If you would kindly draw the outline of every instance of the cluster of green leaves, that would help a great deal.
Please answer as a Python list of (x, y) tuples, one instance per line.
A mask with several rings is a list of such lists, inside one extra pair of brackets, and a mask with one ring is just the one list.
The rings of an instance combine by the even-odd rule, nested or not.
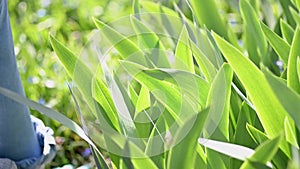
[[(58, 0), (19, 0), (8, 2), (10, 19), (15, 47), (15, 52), (17, 59), (20, 73), (25, 91), (27, 97), (38, 102), (61, 112), (74, 121), (79, 122), (73, 104), (70, 104), (71, 96), (65, 81), (70, 81), (58, 60), (49, 43), (49, 33), (53, 34), (58, 39), (68, 46), (73, 52), (80, 52), (81, 47), (85, 44), (88, 36), (95, 28), (91, 16), (100, 17), (104, 20), (111, 20), (115, 17), (121, 16), (127, 14), (130, 9), (130, 3), (126, 0), (101, 0), (103, 1), (93, 0), (86, 1), (82, 0), (68, 0), (64, 1)], [(89, 163), (91, 156), (86, 157), (82, 155), (83, 151), (90, 146), (77, 135), (67, 128), (59, 123), (33, 110), (32, 114), (44, 121), (45, 125), (50, 127), (55, 131), (55, 135), (58, 143), (57, 148), (57, 154), (55, 158), (46, 168), (58, 167), (67, 164), (72, 164), (75, 166), (80, 166), (84, 164)]]
[[(134, 0), (133, 5), (133, 15), (118, 22), (107, 24), (99, 20), (93, 19), (101, 35), (100, 50), (92, 62), (87, 62), (86, 57), (77, 56), (54, 38), (49, 38), (53, 48), (68, 74), (74, 81), (75, 99), (86, 104), (79, 104), (78, 110), (85, 133), (75, 125), (62, 117), (52, 116), (87, 140), (94, 149), (97, 168), (109, 168), (104, 158), (91, 141), (89, 137), (110, 157), (112, 168), (291, 168), (300, 168), (299, 150), (300, 112), (299, 104), (300, 100), (300, 28), (300, 2), (296, 0), (265, 1), (251, 0), (229, 1), (221, 10), (214, 0), (193, 0), (185, 1), (191, 16), (187, 17), (174, 0), (172, 9), (152, 2)], [(48, 116), (56, 112), (47, 111), (37, 108)], [(221, 15), (220, 11), (227, 15)]]

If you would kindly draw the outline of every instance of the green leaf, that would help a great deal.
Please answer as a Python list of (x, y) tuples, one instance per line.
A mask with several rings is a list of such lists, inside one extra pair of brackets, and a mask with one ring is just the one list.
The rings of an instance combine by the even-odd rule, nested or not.
[(97, 110), (96, 111), (97, 104), (96, 106), (94, 102), (94, 98), (98, 101), (105, 111), (102, 114), (111, 126), (117, 130), (120, 130), (120, 127), (118, 123), (118, 116), (111, 99), (111, 97), (106, 86), (101, 80), (97, 78), (97, 79), (93, 81), (93, 76), (91, 72), (87, 66), (80, 60), (68, 49), (64, 45), (57, 41), (54, 37), (50, 36), (50, 41), (58, 57), (62, 63), (69, 75), (74, 80), (83, 96), (86, 102), (94, 114)]
[(130, 20), (132, 25), (135, 31), (137, 37), (138, 37), (140, 44), (140, 48), (145, 49), (151, 49), (156, 47), (159, 42), (159, 37), (153, 32), (142, 22), (135, 17), (132, 17), (131, 15)]
[(290, 49), (290, 45), (286, 42), (274, 32), (268, 28), (265, 24), (261, 23), (261, 25), (262, 29), (270, 44), (274, 50), (283, 62), (286, 64), (288, 63), (288, 58)]
[(289, 56), (288, 64), (287, 69), (287, 86), (291, 88), (298, 93), (300, 93), (300, 80), (297, 75), (297, 59), (300, 55), (300, 30), (298, 27), (295, 31), (295, 32)]
[[(284, 128), (284, 118), (288, 115), (282, 106), (272, 90), (262, 72), (246, 57), (242, 53), (219, 36), (213, 32), (213, 35), (220, 49), (230, 65), (244, 86), (246, 90), (256, 109), (256, 112), (266, 132), (270, 138), (276, 137), (279, 132)], [(290, 157), (290, 151), (286, 143), (282, 143), (281, 147), (286, 154)], [(258, 81), (261, 85), (256, 85)], [(274, 117), (271, 122), (270, 117)], [(274, 121), (278, 122), (275, 124), (272, 122)]]
[(293, 127), (290, 123), (288, 119), (289, 118), (285, 118), (285, 127), (284, 125), (285, 137), (286, 141), (293, 145), (294, 146), (299, 149), (299, 145), (298, 145), (296, 136), (296, 132)]
[[(171, 149), (168, 156), (167, 167), (169, 169), (193, 168), (194, 166), (196, 154), (197, 140), (202, 131), (202, 127), (203, 128), (209, 111), (207, 110), (203, 110), (205, 111), (200, 112), (186, 121), (185, 121), (183, 126), (177, 132), (174, 137), (174, 140), (181, 139), (182, 139), (182, 140)], [(184, 134), (188, 133), (183, 139), (182, 138), (182, 135), (186, 135)]]
[(197, 153), (196, 155), (195, 166), (193, 167), (198, 168), (201, 166), (201, 168), (206, 169), (207, 165), (207, 160), (206, 162), (207, 158), (206, 155), (202, 147), (198, 144), (197, 143), (196, 149)]
[[(171, 114), (174, 119), (181, 121), (181, 119), (178, 119), (178, 114), (180, 114), (181, 110), (185, 110), (183, 114), (188, 114), (192, 112), (196, 111), (198, 106), (205, 107), (205, 103), (207, 98), (208, 93), (208, 84), (203, 79), (196, 75), (187, 72), (169, 69), (148, 69), (142, 66), (132, 62), (126, 61), (121, 61), (121, 66), (123, 66), (128, 73), (132, 75), (135, 79), (143, 85), (147, 86), (148, 90), (166, 107)], [(182, 107), (190, 105), (189, 109), (185, 109)]]
[(257, 65), (259, 65), (262, 60), (264, 64), (265, 62), (266, 64), (267, 47), (267, 43), (266, 41), (260, 25), (259, 17), (257, 15), (255, 11), (247, 0), (240, 0), (240, 7), (243, 20), (245, 23), (244, 27), (245, 29), (246, 42), (245, 43), (249, 56), (250, 59)]
[(196, 17), (201, 26), (205, 26), (204, 25), (210, 30), (213, 30), (219, 34), (224, 37), (228, 40), (227, 29), (227, 28), (220, 15), (216, 4), (215, 0), (190, 0), (191, 4), (192, 7)]
[(300, 1), (298, 0), (292, 0), (292, 2), (299, 10), (300, 8)]
[(279, 136), (271, 140), (268, 140), (263, 143), (255, 149), (255, 153), (249, 158), (249, 160), (259, 162), (266, 164), (268, 161), (272, 160), (277, 151), (279, 147), (280, 142), (282, 138), (282, 134), (279, 135)]
[(136, 18), (139, 19), (140, 19), (140, 7), (139, 0), (133, 0), (132, 5), (133, 3), (132, 8), (133, 12)]
[(270, 167), (266, 166), (266, 165), (259, 162), (247, 161), (247, 166), (244, 167), (243, 165), (243, 169), (272, 169)]
[(194, 73), (194, 66), (192, 52), (190, 48), (189, 41), (189, 35), (186, 27), (184, 25), (183, 27), (176, 47), (175, 54), (176, 58), (175, 63), (175, 68), (177, 68), (179, 70), (183, 70), (188, 71), (192, 73)]
[(280, 26), (283, 38), (290, 44), (292, 43), (294, 33), (294, 29), (287, 23), (282, 19), (280, 19)]
[(207, 161), (208, 167), (206, 168), (211, 169), (217, 168), (220, 169), (227, 169), (228, 164), (229, 160), (228, 161), (229, 157), (230, 156), (227, 156), (211, 149), (207, 148), (206, 147)]
[(272, 167), (271, 163), (268, 161), (272, 160), (276, 153), (279, 147), (280, 142), (282, 138), (282, 134), (277, 137), (271, 140), (268, 140), (266, 141), (256, 148), (254, 154), (246, 161), (245, 161), (241, 167), (242, 169), (249, 168), (249, 164), (248, 160), (254, 162), (263, 163), (261, 164), (266, 164), (270, 167)]
[(247, 123), (246, 126), (246, 128), (248, 132), (254, 141), (258, 144), (259, 144), (269, 139), (268, 138), (263, 132), (262, 132), (251, 125)]
[(150, 97), (149, 90), (144, 86), (142, 86), (142, 87), (139, 94), (136, 106), (136, 111), (135, 118), (137, 117), (139, 113), (146, 109), (150, 107), (151, 103), (150, 102)]
[(119, 117), (116, 108), (113, 102), (112, 98), (108, 89), (104, 83), (99, 79), (98, 78), (94, 78), (92, 84), (92, 95), (95, 100), (100, 104), (105, 112), (106, 117), (109, 119), (110, 119), (111, 125), (118, 131), (120, 131), (119, 120), (118, 121)]
[(149, 50), (152, 62), (158, 67), (170, 67), (170, 65), (167, 57), (165, 52), (165, 48), (161, 42), (160, 44), (159, 38), (152, 30), (148, 28), (145, 24), (134, 17), (130, 17), (131, 20), (130, 20), (137, 35), (136, 34), (137, 37), (140, 41), (141, 46), (140, 48), (147, 51), (148, 50)]
[(129, 39), (118, 32), (111, 27), (101, 21), (96, 19), (97, 18), (93, 18), (96, 26), (97, 26), (97, 28), (101, 30), (104, 34), (108, 38), (112, 45), (113, 45), (123, 58), (126, 58), (134, 54), (138, 56), (144, 56), (142, 51)]
[[(249, 107), (244, 101), (241, 106), (242, 106), (241, 111), (240, 109), (238, 118), (237, 122), (237, 126), (235, 128), (236, 130), (234, 136), (234, 143), (246, 146), (251, 148), (255, 147), (255, 142), (251, 135), (247, 132), (248, 128), (247, 127), (248, 123), (246, 122), (251, 121), (249, 118), (249, 114), (251, 114), (249, 110)], [(268, 138), (265, 135), (266, 139)], [(259, 141), (258, 144), (260, 143)]]
[(147, 156), (143, 150), (141, 150), (139, 146), (135, 143), (131, 141), (129, 140), (131, 139), (124, 139), (124, 136), (116, 134), (112, 134), (110, 137), (106, 137), (107, 140), (106, 141), (107, 146), (112, 148), (113, 150), (118, 152), (122, 156), (123, 160), (125, 163), (125, 165), (132, 166), (134, 166), (134, 168), (143, 168), (143, 167), (147, 168), (151, 168), (156, 169), (158, 168), (152, 160)]
[[(230, 102), (231, 84), (233, 75), (233, 71), (232, 70), (228, 64), (223, 64), (222, 66), (215, 77), (214, 81), (212, 83), (211, 88), (210, 88), (206, 106), (211, 108), (210, 109), (206, 128), (208, 133), (206, 134), (211, 135), (210, 138), (222, 141), (229, 141), (229, 110)], [(215, 125), (216, 126), (211, 126), (211, 125)]]
[(210, 61), (207, 57), (197, 46), (194, 42), (190, 41), (192, 53), (203, 74), (209, 83), (211, 83), (215, 76), (217, 72), (216, 68), (215, 67)]
[(94, 106), (95, 106), (93, 102), (91, 86), (92, 82), (93, 76), (91, 72), (87, 66), (80, 60), (68, 49), (62, 44), (54, 38), (55, 37), (50, 36), (50, 41), (53, 48), (56, 54), (64, 67), (68, 74), (75, 82), (77, 84), (80, 91), (82, 93), (85, 100), (91, 109), (94, 110)]
[(48, 117), (57, 121), (68, 128), (73, 131), (80, 137), (91, 145), (97, 153), (98, 159), (101, 160), (100, 163), (102, 167), (107, 169), (109, 168), (105, 161), (105, 159), (101, 153), (93, 142), (85, 133), (80, 126), (61, 113), (60, 113), (42, 105), (36, 102), (32, 101), (28, 99), (23, 96), (11, 91), (4, 88), (0, 87), (0, 93), (5, 96), (21, 104), (23, 104), (28, 106), (47, 116)]
[[(264, 142), (268, 140), (267, 136), (262, 132), (252, 126), (248, 124), (247, 125), (246, 127), (248, 132), (256, 143), (259, 145)], [(277, 154), (276, 154), (272, 160), (276, 167), (281, 168), (285, 168), (287, 164), (286, 164), (288, 159), (283, 153), (280, 149)], [(251, 166), (251, 161), (249, 161), (248, 162)]]
[(291, 11), (291, 14), (294, 20), (296, 21), (297, 25), (300, 25), (300, 15), (299, 14), (294, 8), (290, 7), (289, 6), (289, 10)]
[(297, 67), (298, 79), (300, 79), (300, 57), (298, 57), (297, 60)]
[[(299, 130), (300, 130), (300, 114), (297, 112), (300, 112), (300, 96), (291, 89), (289, 88), (283, 83), (274, 77), (268, 72), (266, 72), (265, 75), (268, 82), (272, 89), (275, 93), (276, 96), (280, 102), (280, 103), (290, 115), (293, 119), (295, 123)], [(293, 126), (293, 123), (289, 122), (292, 126)]]
[(294, 20), (290, 10), (289, 8), (292, 4), (291, 5), (291, 1), (287, 0), (289, 1), (285, 0), (279, 0), (280, 3), (282, 8), (283, 8), (283, 13), (284, 11), (285, 16), (287, 19), (288, 24), (292, 26), (293, 27), (295, 27), (296, 24)]

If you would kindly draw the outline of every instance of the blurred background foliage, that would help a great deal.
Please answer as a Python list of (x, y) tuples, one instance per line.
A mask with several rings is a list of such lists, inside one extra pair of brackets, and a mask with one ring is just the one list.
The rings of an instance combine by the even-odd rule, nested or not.
[[(71, 81), (62, 67), (50, 46), (49, 39), (49, 34), (51, 34), (76, 54), (80, 54), (82, 48), (87, 41), (89, 37), (96, 29), (91, 17), (95, 17), (105, 22), (110, 22), (119, 18), (130, 14), (132, 9), (132, 0), (33, 0), (9, 0), (9, 11), (14, 39), (16, 55), (20, 72), (27, 97), (46, 105), (66, 115), (73, 120), (78, 122), (72, 98), (67, 86), (67, 82)], [(55, 132), (58, 152), (56, 158), (45, 168), (52, 168), (62, 166), (66, 164), (72, 164), (77, 167), (90, 162), (92, 157), (88, 148), (88, 144), (83, 141), (68, 129), (62, 126), (58, 123), (32, 110), (33, 114), (43, 120), (46, 125), (51, 127)], [(282, 12), (282, 10), (277, 0), (262, 1), (254, 0), (248, 0), (257, 7), (257, 12), (261, 18), (266, 23), (278, 33), (278, 19)], [(216, 0), (223, 18), (231, 25), (236, 36), (240, 39), (242, 34), (241, 18), (238, 7), (238, 0)], [(185, 14), (185, 15), (191, 19), (191, 12), (188, 7), (185, 0), (152, 0), (174, 9), (173, 3), (175, 2)], [(266, 5), (265, 6), (265, 2), (270, 2)]]
[[(73, 102), (66, 83), (70, 81), (50, 46), (48, 36), (51, 34), (56, 37), (70, 48), (74, 53), (79, 54), (81, 49), (87, 40), (89, 35), (96, 28), (92, 21), (92, 17), (100, 18), (106, 21), (113, 20), (129, 13), (131, 4), (130, 0), (90, 0), (86, 1), (82, 0), (23, 0), (17, 1), (9, 1), (9, 11), (15, 46), (15, 51), (21, 76), (27, 97), (33, 100), (37, 101), (63, 113), (73, 120), (78, 122)], [(88, 148), (88, 144), (83, 141), (75, 134), (57, 122), (50, 119), (32, 110), (32, 114), (38, 117), (44, 121), (45, 125), (50, 126), (55, 132), (58, 153), (53, 161), (47, 168), (52, 168), (68, 164), (72, 164), (76, 167), (89, 163), (91, 156)]]

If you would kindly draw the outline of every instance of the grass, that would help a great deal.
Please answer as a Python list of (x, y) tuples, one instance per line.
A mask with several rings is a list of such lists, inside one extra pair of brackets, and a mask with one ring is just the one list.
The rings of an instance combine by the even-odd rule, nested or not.
[[(80, 118), (81, 128), (70, 119), (57, 112), (24, 99), (19, 100), (66, 126), (88, 142), (93, 149), (96, 164), (99, 168), (188, 168), (300, 168), (299, 141), (300, 120), (298, 103), (300, 99), (299, 92), (300, 78), (299, 51), (299, 1), (264, 1), (266, 2), (240, 0), (238, 4), (232, 2), (222, 6), (210, 1), (208, 5), (204, 7), (205, 0), (175, 1), (162, 5), (150, 1), (134, 0), (131, 14), (108, 23), (96, 16), (92, 20), (98, 29), (86, 40), (81, 53), (67, 48), (64, 43), (51, 36), (50, 41), (52, 47), (72, 82), (73, 97), (78, 103), (76, 110)], [(229, 22), (229, 15), (239, 19)], [(18, 97), (8, 92), (8, 96), (18, 100)], [(282, 15), (278, 15), (277, 10), (282, 11)], [(238, 24), (241, 30), (235, 29)]]

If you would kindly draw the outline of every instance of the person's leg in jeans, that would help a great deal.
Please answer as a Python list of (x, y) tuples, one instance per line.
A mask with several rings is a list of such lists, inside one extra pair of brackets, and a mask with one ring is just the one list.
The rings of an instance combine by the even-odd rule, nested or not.
[[(32, 124), (30, 117), (29, 109), (25, 106), (17, 103), (5, 97), (0, 94), (0, 158), (8, 158), (15, 161), (18, 161), (31, 158), (38, 158), (42, 156), (42, 151)], [(6, 88), (22, 95), (24, 95), (23, 89), (20, 78), (16, 63), (16, 58), (15, 58), (13, 41), (11, 31), (9, 18), (8, 13), (7, 0), (0, 0), (0, 87)]]

